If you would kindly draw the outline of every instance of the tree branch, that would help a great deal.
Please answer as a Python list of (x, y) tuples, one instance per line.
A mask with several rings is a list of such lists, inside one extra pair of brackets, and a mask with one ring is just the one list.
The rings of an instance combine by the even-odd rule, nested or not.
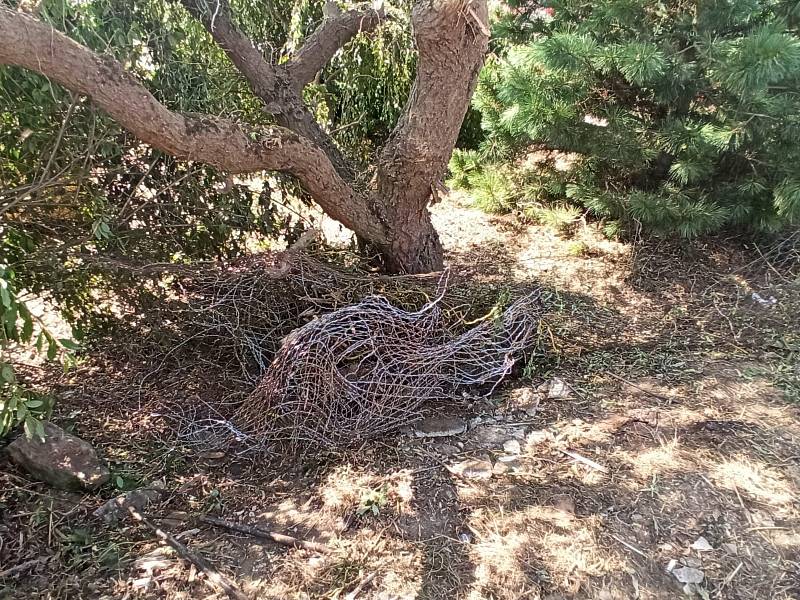
[(355, 180), (355, 170), (330, 137), (321, 128), (303, 102), (301, 97), (302, 85), (296, 90), (285, 67), (270, 64), (247, 36), (233, 23), (228, 0), (180, 0), (193, 17), (200, 21), (215, 41), (222, 49), (248, 82), (254, 94), (264, 102), (265, 110), (276, 117), (278, 124), (310, 139), (326, 153), (340, 175), (350, 184)]
[(232, 22), (230, 7), (227, 0), (181, 0), (181, 3), (194, 18), (200, 21), (216, 42), (224, 51), (248, 82), (255, 95), (261, 99), (268, 105), (275, 103), (277, 99), (277, 76), (275, 67), (267, 62), (249, 38), (240, 31)]
[(170, 111), (113, 58), (96, 54), (41, 21), (6, 7), (0, 7), (0, 64), (19, 66), (39, 73), (75, 92), (90, 96), (94, 103), (141, 140), (157, 149), (182, 159), (197, 161), (231, 173), (255, 172), (264, 170), (281, 171), (294, 175), (328, 215), (366, 238), (384, 239), (384, 227), (369, 211), (364, 200), (342, 179), (325, 153), (308, 139), (282, 127), (277, 127), (256, 131), (246, 131), (233, 121), (208, 115), (182, 114)]
[(298, 92), (314, 79), (316, 75), (332, 58), (336, 51), (342, 47), (360, 32), (369, 32), (375, 29), (385, 17), (384, 8), (376, 9), (366, 5), (325, 19), (315, 31), (310, 35), (288, 64), (288, 70), (292, 84)]
[(415, 40), (418, 51), (417, 73), (403, 113), (382, 151), (378, 161), (378, 189), (380, 195), (395, 196), (394, 188), (399, 185), (406, 187), (404, 195), (418, 199), (409, 203), (413, 207), (421, 197), (427, 200), (432, 186), (436, 185), (444, 173), (469, 104), (488, 45), (488, 14), (486, 0), (423, 0), (415, 4), (412, 13)]

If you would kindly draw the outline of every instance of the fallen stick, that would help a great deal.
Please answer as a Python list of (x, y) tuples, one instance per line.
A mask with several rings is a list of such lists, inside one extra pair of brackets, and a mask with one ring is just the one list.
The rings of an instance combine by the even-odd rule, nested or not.
[(195, 567), (206, 575), (206, 581), (210, 586), (222, 591), (234, 600), (250, 600), (247, 596), (232, 582), (225, 577), (210, 563), (204, 558), (194, 553), (186, 546), (169, 533), (163, 530), (154, 524), (130, 504), (124, 503), (125, 507), (134, 520), (142, 523), (158, 536), (163, 541), (173, 549), (179, 557), (192, 563)]
[(198, 519), (204, 523), (240, 533), (263, 539), (267, 539), (283, 545), (301, 548), (315, 552), (322, 553), (326, 553), (331, 552), (329, 548), (323, 544), (300, 539), (287, 535), (244, 524), (236, 523), (213, 517), (207, 516), (203, 516)]
[(363, 579), (360, 582), (351, 592), (346, 595), (345, 600), (355, 600), (363, 589), (374, 579), (376, 574), (373, 572), (368, 575)]
[(628, 380), (609, 371), (605, 372), (605, 374), (610, 376), (615, 379), (654, 398), (661, 400), (670, 404), (678, 402), (674, 399), (666, 397), (648, 390)]
[(607, 472), (608, 469), (604, 466), (598, 463), (579, 454), (567, 450), (559, 449), (560, 452), (573, 459), (593, 469), (603, 472)]
[(26, 561), (11, 567), (0, 572), (0, 579), (6, 578), (26, 571), (35, 566), (41, 563), (45, 563), (49, 561), (51, 557), (41, 557)]

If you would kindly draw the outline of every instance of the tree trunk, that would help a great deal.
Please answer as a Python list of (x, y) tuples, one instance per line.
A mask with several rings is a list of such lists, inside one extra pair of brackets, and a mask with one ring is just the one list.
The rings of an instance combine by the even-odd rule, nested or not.
[(438, 234), (432, 224), (429, 211), (424, 207), (422, 210), (411, 212), (406, 211), (392, 220), (388, 228), (390, 237), (389, 242), (379, 248), (382, 266), (387, 272), (416, 274), (439, 270), (443, 267), (444, 253)]
[(0, 63), (31, 69), (77, 93), (88, 95), (94, 103), (143, 141), (161, 151), (186, 160), (202, 162), (230, 173), (280, 171), (292, 174), (327, 214), (354, 231), (358, 239), (379, 252), (385, 270), (395, 273), (421, 273), (443, 268), (443, 250), (427, 209), (435, 189), (439, 188), (469, 103), (488, 44), (488, 18), (486, 0), (418, 0), (411, 17), (419, 56), (416, 76), (404, 113), (378, 157), (375, 177), (370, 187), (359, 181), (357, 165), (348, 160), (302, 102), (302, 90), (343, 44), (360, 32), (375, 29), (385, 17), (383, 10), (364, 5), (325, 20), (286, 64), (272, 65), (235, 25), (227, 0), (181, 0), (191, 14), (202, 22), (280, 125), (251, 130), (234, 121), (210, 115), (182, 114), (170, 111), (112, 57), (98, 55), (33, 17), (0, 5)]
[(432, 225), (428, 206), (440, 186), (467, 110), (488, 45), (488, 13), (486, 2), (464, 2), (460, 0), (420, 0), (413, 9), (412, 20), (419, 57), (416, 77), (403, 114), (380, 154), (378, 161), (377, 194), (382, 203), (387, 225), (387, 243), (382, 246), (383, 259), (387, 269), (393, 272), (421, 273), (442, 269), (443, 253), (439, 238)]

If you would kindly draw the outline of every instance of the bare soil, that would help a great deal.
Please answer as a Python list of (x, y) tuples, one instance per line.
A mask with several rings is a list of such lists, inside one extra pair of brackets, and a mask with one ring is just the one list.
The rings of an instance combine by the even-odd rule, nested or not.
[[(553, 294), (553, 309), (542, 323), (543, 346), (520, 377), (489, 398), (475, 397), (466, 417), (483, 419), (465, 434), (432, 440), (396, 435), (311, 460), (257, 459), (195, 446), (175, 437), (158, 412), (159, 399), (180, 397), (207, 403), (227, 384), (224, 374), (213, 373), (216, 386), (186, 383), (185, 367), (142, 385), (139, 357), (116, 348), (89, 357), (77, 370), (53, 380), (59, 403), (55, 420), (96, 445), (113, 466), (114, 483), (96, 495), (65, 494), (35, 483), (0, 457), (0, 572), (36, 561), (0, 580), (0, 598), (223, 598), (206, 584), (204, 574), (176, 556), (147, 529), (132, 522), (111, 528), (91, 512), (121, 489), (162, 478), (170, 493), (162, 503), (146, 509), (153, 521), (173, 533), (254, 598), (654, 599), (687, 597), (741, 599), (800, 599), (800, 282), (795, 247), (762, 245), (739, 237), (688, 242), (619, 243), (604, 239), (593, 226), (580, 225), (570, 239), (508, 217), (489, 217), (453, 197), (434, 209), (453, 272), (477, 286), (513, 296), (538, 285)], [(330, 553), (320, 554), (218, 529), (195, 520), (204, 513), (328, 544)], [(453, 474), (453, 465), (472, 459), (493, 465), (490, 479)], [(688, 573), (703, 580), (686, 587), (675, 576)], [(519, 455), (508, 454), (510, 439), (519, 442)]]

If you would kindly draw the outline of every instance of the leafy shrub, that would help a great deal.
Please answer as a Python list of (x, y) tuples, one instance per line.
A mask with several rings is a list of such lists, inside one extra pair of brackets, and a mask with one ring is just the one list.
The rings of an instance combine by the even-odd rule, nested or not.
[(621, 227), (636, 223), (655, 233), (695, 236), (734, 225), (765, 232), (800, 222), (800, 180), (796, 167), (800, 158), (800, 4), (784, 0), (711, 0), (689, 11), (684, 3), (653, 3), (642, 0), (551, 0), (546, 4), (513, 2), (495, 14), (495, 55), (486, 62), (473, 103), (481, 113), (485, 138), (480, 147), (482, 169), (496, 171), (496, 164), (513, 164), (533, 147), (579, 157), (560, 175), (551, 162), (537, 165), (541, 173), (565, 180), (563, 188), (531, 188), (517, 195), (526, 202), (571, 203)]

